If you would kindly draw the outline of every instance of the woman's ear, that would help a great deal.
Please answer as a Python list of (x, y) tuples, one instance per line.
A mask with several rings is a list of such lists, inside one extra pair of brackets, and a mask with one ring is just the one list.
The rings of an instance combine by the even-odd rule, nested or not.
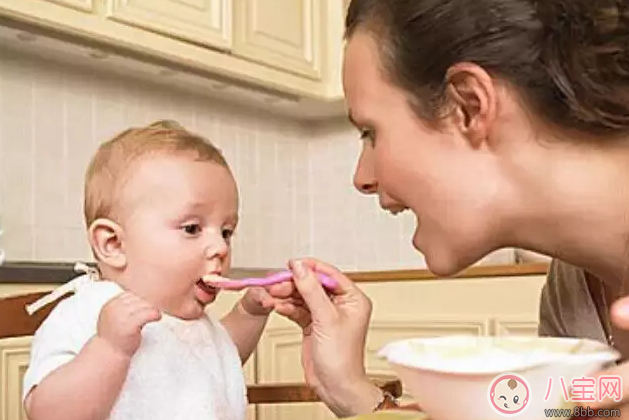
[(460, 63), (451, 67), (446, 74), (448, 98), (454, 109), (454, 122), (458, 129), (470, 142), (474, 148), (480, 147), (487, 139), (491, 124), (495, 116), (497, 106), (496, 101), (497, 97), (492, 78), (486, 71), (476, 64), (468, 63)]
[(94, 221), (90, 226), (88, 233), (88, 239), (95, 255), (101, 262), (115, 268), (120, 269), (124, 268), (127, 262), (123, 246), (123, 236), (121, 226), (109, 219), (101, 218)]

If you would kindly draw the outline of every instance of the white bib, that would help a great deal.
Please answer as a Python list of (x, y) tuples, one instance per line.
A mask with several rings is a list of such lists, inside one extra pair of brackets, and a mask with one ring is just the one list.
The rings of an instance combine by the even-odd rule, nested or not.
[(134, 357), (125, 383), (109, 420), (145, 419), (150, 420), (189, 420), (193, 419), (244, 420), (247, 401), (243, 372), (237, 350), (222, 325), (208, 317), (192, 321), (186, 321), (164, 315), (161, 321), (149, 324), (144, 328), (142, 344)]

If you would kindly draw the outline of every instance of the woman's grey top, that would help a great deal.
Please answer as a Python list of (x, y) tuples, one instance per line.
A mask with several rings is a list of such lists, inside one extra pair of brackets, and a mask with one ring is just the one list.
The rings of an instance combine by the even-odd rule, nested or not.
[[(593, 296), (588, 283), (584, 270), (573, 265), (554, 259), (551, 263), (546, 282), (542, 289), (540, 301), (538, 335), (543, 336), (576, 337), (592, 339), (608, 343), (605, 325), (607, 325), (608, 319), (601, 319)], [(609, 308), (603, 303), (598, 303), (602, 305), (601, 314), (609, 314)]]

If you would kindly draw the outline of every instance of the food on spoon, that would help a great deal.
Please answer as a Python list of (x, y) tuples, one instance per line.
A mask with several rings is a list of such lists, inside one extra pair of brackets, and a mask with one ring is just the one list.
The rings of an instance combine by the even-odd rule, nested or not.
[[(265, 286), (292, 280), (292, 272), (285, 270), (287, 271), (281, 271), (263, 278), (247, 278), (234, 280), (214, 274), (210, 274), (203, 276), (203, 280), (212, 286), (229, 289), (238, 290), (246, 287), (257, 286)], [(321, 273), (317, 273), (318, 278), (324, 287), (333, 290), (338, 286), (338, 282), (330, 277)]]

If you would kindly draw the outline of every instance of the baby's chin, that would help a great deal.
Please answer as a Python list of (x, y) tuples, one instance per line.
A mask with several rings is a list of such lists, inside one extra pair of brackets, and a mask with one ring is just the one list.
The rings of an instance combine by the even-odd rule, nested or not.
[(172, 313), (170, 315), (177, 318), (185, 320), (193, 320), (201, 318), (204, 314), (204, 306), (198, 303), (193, 306), (194, 307), (189, 307), (183, 308)]
[(167, 314), (174, 317), (184, 320), (193, 320), (201, 318), (205, 315), (205, 307), (212, 302), (206, 303), (198, 301), (197, 298), (187, 299), (187, 300), (175, 308), (170, 308), (167, 310), (162, 310)]
[(188, 312), (177, 317), (184, 320), (194, 320), (199, 319), (204, 316), (205, 312), (201, 309), (200, 309), (193, 312)]

